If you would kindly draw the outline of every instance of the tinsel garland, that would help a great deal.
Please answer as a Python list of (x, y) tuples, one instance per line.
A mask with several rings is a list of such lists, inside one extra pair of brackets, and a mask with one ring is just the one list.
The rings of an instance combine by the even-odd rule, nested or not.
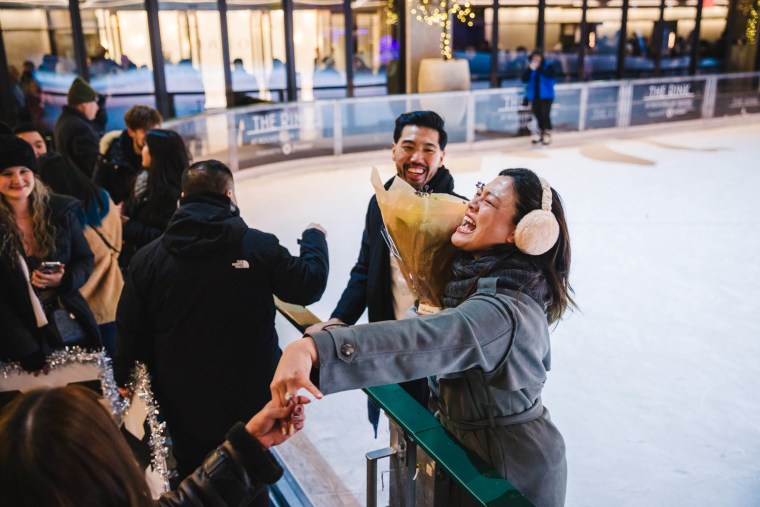
[[(104, 397), (110, 404), (115, 421), (119, 427), (131, 403), (119, 394), (114, 378), (111, 360), (103, 351), (92, 351), (75, 347), (66, 347), (65, 349), (57, 350), (47, 356), (46, 361), (49, 366), (49, 371), (54, 371), (72, 365), (95, 365), (98, 369), (101, 388)], [(163, 481), (164, 491), (168, 491), (170, 487), (170, 471), (167, 464), (168, 451), (165, 434), (166, 424), (158, 420), (159, 408), (154, 398), (150, 384), (150, 378), (146, 365), (137, 362), (129, 386), (135, 396), (139, 396), (148, 409), (147, 419), (150, 432), (149, 444), (151, 451), (151, 465), (154, 471), (158, 473)], [(0, 375), (7, 379), (13, 375), (31, 375), (29, 371), (24, 370), (18, 362), (6, 363), (0, 362)]]
[(154, 471), (158, 473), (163, 480), (164, 491), (170, 491), (170, 471), (167, 464), (168, 452), (165, 435), (166, 423), (159, 421), (159, 408), (154, 398), (150, 384), (150, 378), (146, 365), (136, 361), (133, 375), (129, 387), (134, 392), (133, 396), (139, 396), (145, 404), (148, 409), (147, 419), (150, 430), (150, 436), (149, 443), (151, 450), (151, 465)]

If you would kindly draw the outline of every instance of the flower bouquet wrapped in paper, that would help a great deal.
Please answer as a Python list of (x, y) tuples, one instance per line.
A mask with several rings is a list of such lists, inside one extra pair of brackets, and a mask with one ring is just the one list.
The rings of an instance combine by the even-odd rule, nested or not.
[(371, 177), (387, 234), (385, 238), (389, 245), (391, 252), (397, 259), (402, 273), (417, 302), (417, 311), (422, 314), (438, 312), (442, 307), (442, 296), (444, 287), (451, 277), (451, 267), (458, 250), (451, 244), (451, 236), (461, 222), (467, 207), (466, 201), (448, 194), (435, 194), (417, 191), (401, 178), (397, 177), (389, 189), (385, 189), (377, 170), (373, 168)]

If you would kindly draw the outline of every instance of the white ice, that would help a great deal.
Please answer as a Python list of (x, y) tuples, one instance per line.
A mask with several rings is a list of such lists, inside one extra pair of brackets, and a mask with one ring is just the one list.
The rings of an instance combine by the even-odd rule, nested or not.
[[(552, 331), (553, 358), (543, 400), (566, 441), (569, 474), (567, 507), (759, 506), (760, 498), (760, 263), (754, 258), (760, 250), (759, 192), (760, 186), (760, 122), (730, 127), (691, 129), (675, 127), (665, 133), (599, 140), (538, 150), (510, 145), (472, 152), (450, 147), (446, 160), (460, 194), (471, 195), (478, 180), (489, 181), (504, 167), (529, 167), (550, 180), (564, 200), (573, 247), (571, 280), (579, 308)], [(389, 150), (338, 160), (302, 160), (260, 176), (239, 172), (237, 191), (242, 213), (250, 225), (275, 234), (294, 253), (298, 252), (296, 240), (309, 222), (320, 222), (328, 231), (331, 268), (328, 287), (321, 301), (309, 307), (319, 318), (328, 318), (347, 282), (359, 250), (367, 203), (371, 194), (370, 167), (376, 164), (385, 178), (393, 174)], [(364, 394), (358, 391), (330, 396), (309, 407), (306, 434), (345, 483), (342, 496), (316, 495), (318, 505), (364, 505), (365, 452), (387, 446), (387, 429), (374, 441), (366, 415)], [(277, 323), (284, 343), (297, 337), (292, 327), (281, 320)]]

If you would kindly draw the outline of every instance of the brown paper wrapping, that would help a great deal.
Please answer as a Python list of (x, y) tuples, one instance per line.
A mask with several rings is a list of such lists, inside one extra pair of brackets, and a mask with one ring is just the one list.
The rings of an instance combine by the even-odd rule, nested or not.
[(442, 307), (443, 290), (451, 275), (451, 266), (458, 251), (449, 240), (464, 216), (467, 206), (466, 201), (448, 194), (427, 194), (416, 192), (414, 188), (402, 179), (397, 177), (389, 189), (385, 190), (377, 169), (373, 167), (371, 179), (387, 232), (386, 238), (392, 253), (396, 257), (407, 284), (417, 300), (419, 313), (433, 313)]

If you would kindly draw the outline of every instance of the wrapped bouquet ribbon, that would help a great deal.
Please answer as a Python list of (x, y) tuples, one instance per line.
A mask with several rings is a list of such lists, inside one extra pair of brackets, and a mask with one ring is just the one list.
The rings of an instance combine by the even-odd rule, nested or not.
[(385, 227), (384, 235), (392, 254), (396, 257), (407, 284), (415, 296), (418, 314), (436, 313), (441, 310), (443, 289), (451, 275), (451, 269), (457, 250), (451, 243), (451, 237), (466, 212), (467, 203), (460, 198), (447, 194), (437, 194), (417, 191), (401, 178), (395, 178), (389, 189), (385, 189), (377, 169), (373, 167), (371, 178)]

